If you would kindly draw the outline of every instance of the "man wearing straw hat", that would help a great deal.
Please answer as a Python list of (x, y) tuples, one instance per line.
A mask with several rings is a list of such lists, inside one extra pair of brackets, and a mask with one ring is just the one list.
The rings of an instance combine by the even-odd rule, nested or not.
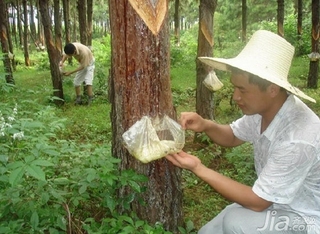
[(287, 78), (294, 52), (294, 47), (281, 37), (273, 33), (264, 30), (260, 30), (255, 33), (242, 51), (235, 58), (227, 59), (202, 57), (198, 58), (207, 65), (220, 70), (231, 71), (231, 82), (234, 87), (233, 99), (245, 115), (229, 125), (222, 125), (212, 121), (204, 119), (196, 113), (188, 112), (182, 113), (180, 121), (183, 128), (197, 132), (204, 132), (217, 144), (227, 147), (236, 147), (248, 141), (253, 144), (255, 169), (258, 177), (252, 187), (240, 183), (222, 175), (204, 166), (198, 158), (183, 151), (165, 157), (175, 165), (191, 171), (227, 199), (235, 203), (228, 206), (212, 220), (200, 229), (199, 234), (231, 234), (241, 233), (245, 234), (264, 233), (297, 233), (320, 234), (320, 121), (316, 114), (303, 103), (299, 97), (315, 103), (315, 100), (290, 84)]

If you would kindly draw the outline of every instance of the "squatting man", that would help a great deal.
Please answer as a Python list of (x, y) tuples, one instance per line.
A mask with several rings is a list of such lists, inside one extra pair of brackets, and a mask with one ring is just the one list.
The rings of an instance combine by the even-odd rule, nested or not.
[(86, 46), (78, 42), (70, 43), (65, 45), (64, 49), (64, 53), (62, 59), (59, 64), (60, 68), (62, 68), (64, 63), (68, 58), (73, 57), (78, 61), (79, 65), (74, 71), (63, 72), (63, 75), (68, 76), (76, 72), (76, 75), (74, 79), (74, 83), (76, 96), (75, 104), (82, 104), (81, 95), (81, 84), (84, 82), (86, 86), (87, 94), (89, 98), (88, 100), (88, 104), (91, 104), (93, 97), (92, 83), (93, 83), (95, 64), (95, 60), (92, 51)]
[(205, 57), (198, 58), (210, 69), (215, 69), (232, 72), (230, 80), (234, 88), (233, 99), (244, 114), (241, 118), (228, 125), (223, 125), (203, 118), (196, 113), (186, 112), (181, 114), (180, 122), (182, 127), (187, 130), (206, 133), (213, 142), (224, 147), (235, 147), (249, 141), (253, 146), (255, 170), (257, 174), (257, 179), (252, 187), (242, 184), (216, 172), (202, 164), (199, 158), (183, 151), (165, 156), (168, 160), (177, 166), (191, 171), (232, 203), (199, 230), (199, 234), (225, 234), (286, 233), (294, 234), (301, 233), (320, 234), (320, 122), (318, 117), (300, 98), (313, 102), (314, 100), (288, 82), (288, 75), (294, 53), (294, 47), (283, 38), (269, 31), (259, 30), (253, 34), (250, 40), (241, 52), (234, 58), (229, 59)]

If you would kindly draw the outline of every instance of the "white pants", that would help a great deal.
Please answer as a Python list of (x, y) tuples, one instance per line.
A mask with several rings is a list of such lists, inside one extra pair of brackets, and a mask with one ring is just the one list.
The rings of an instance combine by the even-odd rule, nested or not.
[(77, 72), (74, 79), (74, 86), (81, 86), (82, 83), (85, 82), (85, 85), (92, 85), (93, 83), (94, 73), (95, 65), (95, 61), (93, 60), (90, 64), (90, 65), (83, 69)]
[(307, 234), (307, 227), (305, 222), (303, 218), (299, 215), (295, 213), (282, 210), (277, 210), (271, 208), (261, 212), (257, 212), (247, 209), (235, 203), (228, 206), (220, 213), (213, 219), (199, 230), (198, 234)]

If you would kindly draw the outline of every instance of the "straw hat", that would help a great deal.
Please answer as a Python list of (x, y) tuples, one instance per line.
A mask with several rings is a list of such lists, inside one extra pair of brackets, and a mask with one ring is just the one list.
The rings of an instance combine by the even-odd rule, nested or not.
[(291, 85), (288, 81), (288, 74), (294, 53), (294, 47), (283, 38), (278, 35), (268, 31), (263, 30), (259, 30), (253, 34), (252, 37), (245, 47), (236, 57), (228, 59), (221, 58), (199, 57), (200, 61), (216, 69), (226, 71), (228, 70), (228, 65), (250, 73), (256, 75), (277, 85), (287, 90), (288, 92), (312, 102), (316, 102), (313, 98), (309, 97), (297, 88)]

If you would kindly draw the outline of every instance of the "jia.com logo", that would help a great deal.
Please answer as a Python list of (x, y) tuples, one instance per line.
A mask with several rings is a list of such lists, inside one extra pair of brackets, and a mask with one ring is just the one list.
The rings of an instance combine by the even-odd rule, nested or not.
[(267, 211), (265, 222), (263, 227), (259, 227), (258, 226), (257, 231), (261, 232), (264, 231), (293, 231), (300, 232), (305, 231), (306, 234), (309, 231), (315, 231), (316, 229), (316, 218), (314, 217), (303, 217), (296, 215), (297, 216), (278, 215), (278, 212), (275, 210), (269, 210), (271, 211)]

